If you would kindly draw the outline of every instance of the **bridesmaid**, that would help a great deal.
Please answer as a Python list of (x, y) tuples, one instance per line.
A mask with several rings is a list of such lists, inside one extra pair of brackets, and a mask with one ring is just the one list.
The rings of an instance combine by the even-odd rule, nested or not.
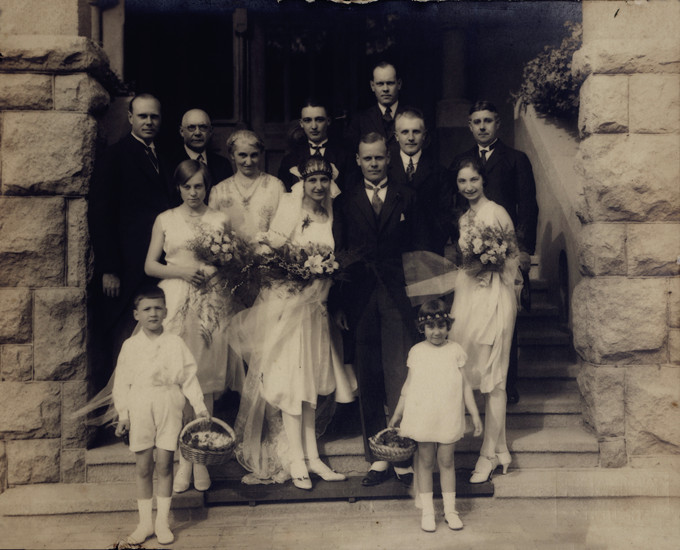
[[(167, 331), (182, 337), (193, 354), (198, 366), (197, 374), (206, 405), (212, 414), (213, 394), (221, 394), (227, 387), (240, 393), (245, 376), (241, 362), (228, 361), (227, 328), (228, 322), (235, 311), (228, 294), (205, 290), (205, 285), (216, 268), (199, 262), (191, 248), (191, 241), (204, 231), (226, 231), (229, 226), (226, 215), (207, 206), (205, 199), (210, 187), (210, 181), (206, 166), (196, 160), (185, 160), (175, 169), (174, 180), (182, 200), (181, 205), (160, 214), (155, 221), (145, 264), (146, 275), (161, 279), (159, 284), (166, 296), (167, 316), (163, 326)], [(188, 463), (180, 454), (180, 465), (174, 483), (175, 493), (187, 490), (193, 473), (196, 490), (207, 490), (211, 484), (206, 466)]]
[(228, 154), (237, 169), (234, 175), (215, 186), (210, 195), (209, 202), (210, 207), (226, 213), (230, 220), (232, 229), (240, 236), (248, 240), (254, 240), (256, 234), (267, 231), (277, 209), (281, 197), (285, 192), (284, 184), (277, 178), (260, 170), (260, 162), (265, 150), (263, 141), (253, 132), (248, 130), (236, 130), (227, 141)]
[(511, 344), (517, 309), (515, 283), (522, 280), (519, 274), (519, 254), (513, 224), (509, 215), (503, 207), (487, 198), (484, 191), (485, 183), (484, 171), (476, 158), (462, 159), (457, 165), (456, 178), (458, 191), (468, 202), (469, 208), (459, 219), (460, 235), (459, 244), (463, 254), (463, 264), (472, 259), (465, 245), (471, 238), (471, 232), (476, 227), (488, 227), (501, 229), (506, 238), (509, 251), (502, 270), (477, 273), (464, 268), (459, 271), (451, 316), (456, 320), (453, 326), (451, 340), (461, 344), (468, 356), (464, 369), (473, 389), (479, 389), (485, 397), (484, 437), (480, 453), (470, 483), (481, 483), (490, 479), (494, 470), (501, 465), (505, 474), (511, 459), (506, 440), (506, 386)]

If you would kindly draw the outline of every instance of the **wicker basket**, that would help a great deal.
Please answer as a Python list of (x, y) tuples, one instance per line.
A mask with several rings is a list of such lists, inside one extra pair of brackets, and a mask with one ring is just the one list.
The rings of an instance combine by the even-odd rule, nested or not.
[[(193, 463), (208, 465), (216, 465), (225, 463), (232, 458), (236, 440), (234, 431), (230, 426), (218, 418), (213, 417), (211, 418), (199, 418), (185, 425), (180, 434), (179, 439), (180, 452), (184, 458)], [(230, 444), (224, 449), (218, 451), (197, 449), (189, 445), (192, 434), (201, 431), (211, 431), (219, 433), (224, 433), (231, 438)]]
[(377, 443), (380, 436), (389, 431), (395, 431), (398, 435), (398, 430), (391, 428), (386, 428), (368, 439), (369, 446), (376, 459), (392, 462), (399, 462), (407, 460), (412, 456), (416, 448), (416, 442), (410, 438), (402, 437), (403, 442), (408, 445), (405, 447), (392, 447)]

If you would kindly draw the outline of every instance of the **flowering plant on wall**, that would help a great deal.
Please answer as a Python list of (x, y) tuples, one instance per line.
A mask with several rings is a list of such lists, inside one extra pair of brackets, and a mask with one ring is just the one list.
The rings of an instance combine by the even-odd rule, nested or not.
[(532, 103), (537, 113), (564, 118), (574, 118), (578, 117), (579, 99), (579, 90), (583, 81), (582, 77), (573, 77), (571, 69), (572, 57), (575, 51), (580, 48), (582, 40), (582, 28), (580, 23), (565, 22), (565, 27), (569, 33), (562, 41), (559, 47), (545, 46), (544, 51), (525, 65), (523, 71), (523, 81), (519, 90), (510, 94), (514, 103), (519, 102), (523, 108)]

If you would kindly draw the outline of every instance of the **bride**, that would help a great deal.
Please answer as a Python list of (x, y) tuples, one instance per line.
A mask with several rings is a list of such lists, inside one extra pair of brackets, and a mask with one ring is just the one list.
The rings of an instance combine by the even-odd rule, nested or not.
[[(331, 280), (317, 278), (301, 289), (288, 282), (279, 282), (261, 291), (253, 307), (237, 315), (232, 326), (234, 337), (249, 367), (236, 424), (236, 432), (239, 443), (236, 453), (240, 464), (251, 473), (243, 478), (244, 483), (263, 483), (282, 482), (291, 477), (296, 487), (307, 490), (312, 488), (310, 472), (327, 481), (342, 481), (345, 476), (332, 470), (320, 460), (317, 446), (315, 424), (317, 397), (334, 393), (337, 402), (352, 402), (356, 380), (344, 370), (340, 337), (327, 315), (326, 302)], [(332, 199), (340, 192), (332, 179), (333, 166), (322, 158), (310, 158), (298, 167), (302, 181), (294, 185), (290, 193), (283, 196), (268, 232), (261, 236), (260, 242), (275, 248), (287, 243), (304, 248), (326, 247), (332, 252), (334, 245), (332, 226)]]

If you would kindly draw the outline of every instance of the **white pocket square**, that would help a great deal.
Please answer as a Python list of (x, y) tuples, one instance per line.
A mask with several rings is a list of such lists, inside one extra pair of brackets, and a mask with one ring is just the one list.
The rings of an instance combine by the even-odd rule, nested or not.
[(403, 213), (401, 213), (400, 218), (400, 222), (405, 221), (405, 217)]

